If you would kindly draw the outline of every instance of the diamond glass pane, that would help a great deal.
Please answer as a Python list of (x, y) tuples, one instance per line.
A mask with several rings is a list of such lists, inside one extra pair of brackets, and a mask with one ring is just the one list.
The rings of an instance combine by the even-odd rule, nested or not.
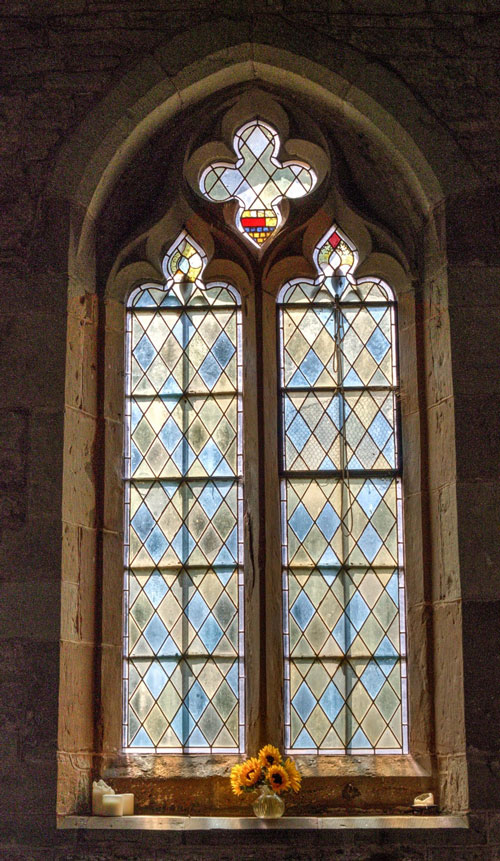
[(348, 275), (356, 262), (356, 251), (334, 228), (316, 249), (316, 262), (321, 276), (316, 283), (294, 280), (283, 289), (280, 307), (283, 563), (286, 747), (289, 752), (348, 753), (408, 752), (406, 688), (405, 631), (400, 463), (398, 455), (397, 372), (395, 364), (395, 309), (390, 289), (380, 281), (357, 282)]
[[(124, 748), (164, 752), (241, 752), (243, 745), (243, 641), (241, 373), (240, 309), (232, 291), (224, 285), (199, 286), (193, 246), (187, 241), (179, 244), (164, 268), (173, 277), (173, 290), (150, 285), (133, 294), (128, 317), (127, 434), (125, 458), (126, 480), (126, 595)], [(187, 273), (187, 282), (176, 276)]]

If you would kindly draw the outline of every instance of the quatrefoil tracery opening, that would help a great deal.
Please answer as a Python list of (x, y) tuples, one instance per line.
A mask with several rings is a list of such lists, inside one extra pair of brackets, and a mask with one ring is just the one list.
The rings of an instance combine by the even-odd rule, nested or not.
[(233, 140), (233, 147), (237, 157), (236, 163), (214, 162), (207, 167), (200, 177), (200, 188), (203, 195), (213, 202), (226, 202), (233, 199), (238, 200), (238, 211), (236, 217), (236, 227), (255, 246), (260, 247), (273, 236), (284, 220), (278, 204), (283, 199), (297, 199), (309, 194), (317, 183), (316, 173), (309, 164), (302, 161), (286, 161), (281, 163), (278, 158), (280, 143), (279, 135), (273, 127), (261, 120), (253, 120), (240, 127)]

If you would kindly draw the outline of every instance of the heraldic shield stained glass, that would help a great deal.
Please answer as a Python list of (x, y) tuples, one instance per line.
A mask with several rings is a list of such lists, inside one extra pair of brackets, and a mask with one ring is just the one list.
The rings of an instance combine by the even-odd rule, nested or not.
[(315, 260), (319, 274), (317, 281), (291, 281), (281, 290), (279, 310), (281, 375), (282, 502), (286, 749), (293, 752), (342, 753), (406, 753), (408, 749), (406, 687), (401, 489), (397, 423), (397, 379), (395, 329), (395, 305), (391, 290), (379, 280), (355, 280), (351, 273), (357, 264), (357, 253), (334, 226), (316, 247)]
[(282, 198), (301, 198), (310, 192), (316, 184), (316, 175), (309, 165), (296, 161), (289, 161), (282, 164), (278, 159), (280, 141), (277, 132), (269, 125), (258, 119), (242, 126), (234, 136), (233, 147), (238, 159), (234, 165), (221, 162), (212, 163), (203, 173), (200, 180), (200, 188), (205, 197), (214, 202), (224, 202), (235, 198), (239, 205), (236, 221), (237, 227), (254, 245), (261, 246), (270, 238), (281, 223), (282, 218), (278, 205)]
[(206, 258), (193, 239), (183, 232), (168, 253), (164, 263), (166, 286), (147, 284), (134, 292), (129, 300), (127, 343), (125, 486), (126, 506), (125, 612), (124, 665), (124, 748), (163, 752), (240, 752), (244, 745), (243, 650), (241, 347), (239, 298), (230, 286), (214, 282), (205, 287), (200, 278)]

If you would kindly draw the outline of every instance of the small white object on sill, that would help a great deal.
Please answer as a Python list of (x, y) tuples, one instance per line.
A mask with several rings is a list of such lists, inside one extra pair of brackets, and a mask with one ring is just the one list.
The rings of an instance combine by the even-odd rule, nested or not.
[(105, 794), (114, 795), (115, 791), (102, 780), (92, 782), (92, 815), (103, 815), (102, 798)]
[(95, 816), (129, 816), (134, 814), (134, 793), (117, 794), (113, 788), (108, 785), (102, 780), (92, 782), (92, 814)]
[(119, 817), (123, 816), (123, 798), (121, 795), (113, 794), (104, 794), (101, 799), (102, 807), (102, 816), (112, 816)]
[(134, 793), (125, 793), (120, 796), (123, 800), (123, 816), (134, 815)]
[(414, 807), (421, 807), (425, 808), (434, 806), (434, 797), (432, 792), (428, 792), (422, 794), (415, 797), (413, 804)]

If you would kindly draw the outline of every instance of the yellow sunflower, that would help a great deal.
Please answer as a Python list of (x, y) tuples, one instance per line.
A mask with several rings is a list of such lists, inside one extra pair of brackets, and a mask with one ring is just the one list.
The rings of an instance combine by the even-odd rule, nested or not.
[(241, 764), (236, 764), (231, 770), (230, 777), (231, 785), (233, 793), (238, 796), (243, 794), (241, 775)]
[(272, 789), (278, 794), (287, 791), (291, 785), (291, 781), (285, 768), (280, 765), (272, 765), (267, 772), (267, 778)]
[(284, 764), (285, 772), (286, 770), (290, 783), (290, 787), (294, 792), (298, 792), (300, 789), (301, 780), (301, 776), (293, 761), (289, 758), (287, 758)]
[(245, 787), (254, 787), (261, 777), (261, 767), (257, 758), (252, 757), (245, 761), (240, 767), (240, 783)]
[(281, 764), (281, 755), (279, 750), (271, 744), (268, 744), (259, 751), (258, 758), (260, 766), (269, 768), (272, 766)]

